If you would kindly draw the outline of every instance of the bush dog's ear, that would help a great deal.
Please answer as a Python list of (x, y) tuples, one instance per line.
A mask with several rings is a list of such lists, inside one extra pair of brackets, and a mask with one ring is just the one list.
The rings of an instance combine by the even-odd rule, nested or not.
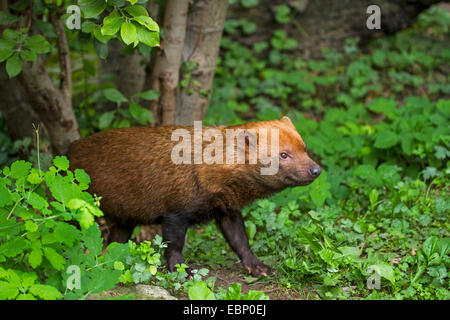
[(281, 121), (284, 121), (292, 125), (293, 127), (294, 125), (289, 117), (285, 116), (284, 115), (281, 119)]

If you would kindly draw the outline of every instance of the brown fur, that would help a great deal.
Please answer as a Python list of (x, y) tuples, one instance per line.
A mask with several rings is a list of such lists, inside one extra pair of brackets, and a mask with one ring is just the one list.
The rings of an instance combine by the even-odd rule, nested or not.
[[(285, 117), (281, 120), (249, 123), (239, 126), (215, 127), (225, 134), (226, 129), (244, 129), (279, 128), (279, 152), (287, 152), (293, 157), (287, 161), (280, 160), (280, 170), (275, 176), (261, 176), (260, 171), (260, 163), (254, 165), (246, 164), (174, 164), (171, 159), (171, 151), (178, 141), (171, 141), (172, 131), (179, 127), (136, 127), (103, 131), (73, 143), (68, 155), (71, 169), (82, 168), (89, 174), (92, 180), (89, 191), (102, 197), (101, 206), (106, 218), (128, 227), (118, 236), (112, 239), (124, 241), (133, 226), (140, 224), (163, 223), (163, 236), (167, 241), (179, 242), (187, 227), (195, 223), (216, 219), (228, 241), (246, 241), (245, 231), (240, 230), (241, 219), (240, 209), (256, 199), (268, 196), (287, 187), (308, 184), (314, 180), (309, 173), (310, 168), (318, 167), (306, 154), (304, 142), (289, 119)], [(231, 245), (241, 258), (249, 271), (255, 275), (268, 274), (268, 269), (260, 270), (263, 266), (252, 254), (250, 250), (235, 248)], [(169, 268), (173, 270), (173, 262), (180, 263), (183, 242), (179, 243), (173, 253), (176, 257), (171, 260), (168, 256)], [(231, 224), (227, 222), (228, 216), (237, 215)], [(182, 127), (192, 132), (194, 127)], [(166, 238), (164, 234), (164, 224), (166, 224)], [(172, 232), (178, 234), (172, 239)], [(233, 228), (238, 230), (234, 236)]]

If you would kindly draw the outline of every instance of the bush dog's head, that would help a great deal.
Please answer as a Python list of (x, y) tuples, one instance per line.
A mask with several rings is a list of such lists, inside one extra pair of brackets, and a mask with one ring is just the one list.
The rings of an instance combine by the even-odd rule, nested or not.
[[(321, 168), (308, 155), (306, 151), (306, 145), (295, 127), (289, 118), (285, 116), (280, 120), (264, 121), (245, 124), (240, 126), (244, 131), (246, 136), (245, 143), (246, 162), (248, 161), (255, 141), (257, 141), (258, 161), (257, 170), (253, 170), (253, 175), (260, 183), (269, 188), (276, 190), (281, 190), (287, 187), (304, 186), (313, 182), (321, 174)], [(266, 146), (264, 151), (267, 156), (261, 158), (260, 148)], [(278, 139), (271, 139), (274, 134), (278, 135)], [(260, 170), (261, 168), (266, 169), (266, 172)]]

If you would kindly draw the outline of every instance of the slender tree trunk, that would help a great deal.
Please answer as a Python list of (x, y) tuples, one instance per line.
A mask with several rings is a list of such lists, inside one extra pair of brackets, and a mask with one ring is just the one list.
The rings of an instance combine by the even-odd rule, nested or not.
[(156, 122), (165, 125), (175, 124), (176, 110), (177, 103), (176, 101), (178, 82), (186, 30), (188, 7), (189, 0), (167, 0), (166, 4), (163, 29), (164, 31), (164, 39), (161, 48), (156, 57), (155, 65), (152, 76), (153, 80), (152, 89), (161, 92), (160, 99), (151, 106)]
[(194, 92), (190, 94), (186, 93), (188, 88), (184, 88), (180, 93), (178, 102), (176, 123), (182, 125), (192, 124), (194, 120), (202, 120), (205, 114), (208, 104), (212, 86), (220, 45), (228, 4), (228, 0), (200, 0), (195, 2), (189, 13), (187, 27), (187, 31), (183, 56), (183, 60), (195, 62), (196, 66), (192, 73), (192, 83), (200, 83), (199, 87), (193, 86)]
[[(126, 48), (118, 39), (113, 39), (108, 42), (108, 55), (106, 59), (100, 61), (100, 66), (99, 70), (100, 76), (100, 83), (109, 82), (110, 80), (110, 76), (114, 77), (114, 83), (118, 90), (128, 98), (142, 91), (143, 91), (146, 73), (146, 65), (149, 61), (149, 57), (143, 57), (137, 49), (128, 54), (121, 53)], [(112, 103), (101, 107), (102, 111), (107, 111), (116, 108), (116, 104)]]

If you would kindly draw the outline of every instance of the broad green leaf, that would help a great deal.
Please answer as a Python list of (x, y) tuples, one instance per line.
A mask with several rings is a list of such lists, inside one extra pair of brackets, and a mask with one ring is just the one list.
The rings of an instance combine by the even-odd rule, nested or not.
[(39, 248), (37, 248), (32, 250), (28, 258), (28, 261), (33, 269), (37, 267), (41, 264), (43, 255), (43, 251)]
[(93, 30), (93, 34), (96, 39), (101, 42), (105, 44), (111, 39), (115, 36), (106, 35), (103, 35), (101, 32), (101, 28), (99, 27), (95, 27)]
[(80, 225), (83, 229), (87, 229), (93, 225), (95, 220), (94, 221), (94, 216), (89, 212), (87, 208), (82, 208), (81, 211), (80, 219), (79, 220)]
[(2, 281), (0, 281), (0, 300), (14, 299), (19, 293), (18, 287), (8, 282)]
[(159, 97), (159, 92), (154, 90), (147, 90), (149, 91), (145, 91), (138, 94), (135, 96), (141, 98), (145, 100), (151, 100), (149, 101), (157, 100)]
[(67, 171), (69, 168), (69, 160), (64, 156), (56, 156), (53, 160), (53, 162), (56, 168), (58, 168), (58, 170), (65, 171)]
[(225, 300), (240, 300), (241, 298), (241, 284), (239, 283), (232, 283), (228, 288), (226, 293)]
[(384, 130), (378, 133), (377, 132), (376, 139), (374, 145), (376, 148), (385, 149), (395, 146), (399, 141), (399, 136), (395, 133), (392, 131), (388, 130)]
[(107, 128), (108, 127), (109, 127), (115, 116), (115, 111), (111, 111), (102, 114), (99, 119), (99, 128), (102, 130)]
[(12, 164), (11, 167), (10, 177), (15, 178), (17, 179), (26, 177), (29, 174), (32, 164), (23, 160), (19, 160), (21, 161), (17, 161)]
[(392, 267), (392, 266), (389, 265), (384, 263), (378, 263), (380, 264), (376, 264), (369, 266), (369, 270), (370, 269), (374, 270), (375, 273), (384, 278), (388, 280), (393, 284), (395, 283), (394, 271)]
[(15, 16), (3, 11), (0, 11), (0, 25), (8, 25), (18, 21), (20, 20)]
[(29, 220), (25, 222), (25, 229), (30, 232), (34, 232), (38, 230), (38, 225), (34, 222), (31, 220)]
[(256, 290), (249, 290), (248, 293), (242, 296), (242, 300), (269, 300), (269, 298), (264, 292)]
[(103, 92), (106, 98), (111, 101), (114, 102), (118, 103), (127, 102), (128, 100), (121, 92), (114, 88), (106, 88), (108, 89), (104, 89)]
[(0, 257), (1, 255), (12, 258), (23, 252), (23, 251), (27, 246), (27, 241), (21, 238), (14, 238), (14, 239), (5, 243), (0, 246)]
[(139, 16), (134, 18), (134, 20), (138, 22), (140, 24), (146, 27), (148, 30), (158, 32), (160, 31), (159, 28), (158, 24), (150, 17), (148, 16)]
[(151, 47), (155, 47), (160, 45), (159, 33), (157, 32), (150, 31), (145, 28), (141, 26), (137, 26), (136, 31), (137, 29), (137, 40)]
[(49, 52), (51, 48), (50, 43), (41, 35), (36, 35), (31, 37), (27, 37), (24, 42), (24, 46), (30, 50), (37, 54), (41, 54)]
[(103, 60), (107, 58), (109, 52), (107, 44), (99, 41), (96, 38), (94, 41), (94, 48), (99, 58), (103, 59)]
[(54, 235), (55, 237), (59, 242), (67, 244), (68, 246), (72, 246), (80, 236), (80, 231), (74, 226), (67, 223), (61, 222), (57, 222), (57, 224), (55, 228), (54, 229)]
[(22, 70), (22, 61), (19, 56), (20, 55), (16, 53), (11, 57), (7, 59), (6, 64), (6, 70), (10, 78), (12, 78), (18, 75)]
[(138, 40), (136, 30), (136, 28), (134, 24), (130, 22), (123, 22), (120, 29), (120, 34), (124, 43), (128, 45)]
[(31, 286), (29, 290), (32, 294), (42, 299), (47, 300), (52, 300), (61, 299), (62, 295), (55, 287), (48, 285), (38, 284), (34, 284), (36, 285)]
[(146, 109), (134, 102), (131, 102), (130, 105), (129, 111), (133, 118), (139, 123), (144, 125), (149, 123), (149, 122), (153, 121), (153, 118), (151, 113), (150, 110)]
[(214, 294), (207, 286), (205, 282), (201, 281), (196, 283), (191, 286), (188, 290), (189, 299), (192, 300), (216, 300), (216, 298)]
[(96, 256), (100, 255), (102, 251), (103, 245), (103, 238), (102, 238), (100, 229), (96, 226), (93, 225), (85, 230), (85, 234), (83, 237), (83, 242), (90, 253)]
[(51, 264), (56, 270), (62, 270), (64, 267), (65, 263), (65, 259), (51, 247), (44, 247), (44, 254), (45, 256)]
[(139, 5), (132, 5), (134, 6), (129, 6), (125, 8), (125, 11), (131, 15), (132, 17), (147, 16), (148, 16), (148, 12), (147, 11), (143, 6)]
[(8, 188), (2, 184), (0, 184), (0, 207), (5, 207), (3, 206), (11, 205), (13, 202), (13, 200), (10, 192)]
[(85, 190), (88, 189), (89, 183), (90, 185), (91, 180), (88, 174), (82, 169), (75, 169), (74, 174), (75, 172), (75, 178), (79, 183), (80, 188), (81, 190)]
[(104, 18), (103, 23), (103, 25), (101, 29), (101, 33), (104, 35), (113, 35), (117, 33), (119, 31), (123, 21), (122, 17), (120, 16), (116, 10), (114, 10), (111, 14)]
[(33, 192), (28, 199), (28, 203), (34, 208), (38, 210), (40, 210), (48, 207), (48, 203), (46, 199), (37, 194), (38, 193)]
[(84, 33), (90, 33), (97, 27), (96, 24), (90, 21), (84, 21), (81, 26), (83, 34)]
[(79, 4), (84, 15), (84, 18), (91, 18), (99, 16), (104, 10), (106, 8), (107, 2), (103, 0), (81, 0), (77, 3)]

